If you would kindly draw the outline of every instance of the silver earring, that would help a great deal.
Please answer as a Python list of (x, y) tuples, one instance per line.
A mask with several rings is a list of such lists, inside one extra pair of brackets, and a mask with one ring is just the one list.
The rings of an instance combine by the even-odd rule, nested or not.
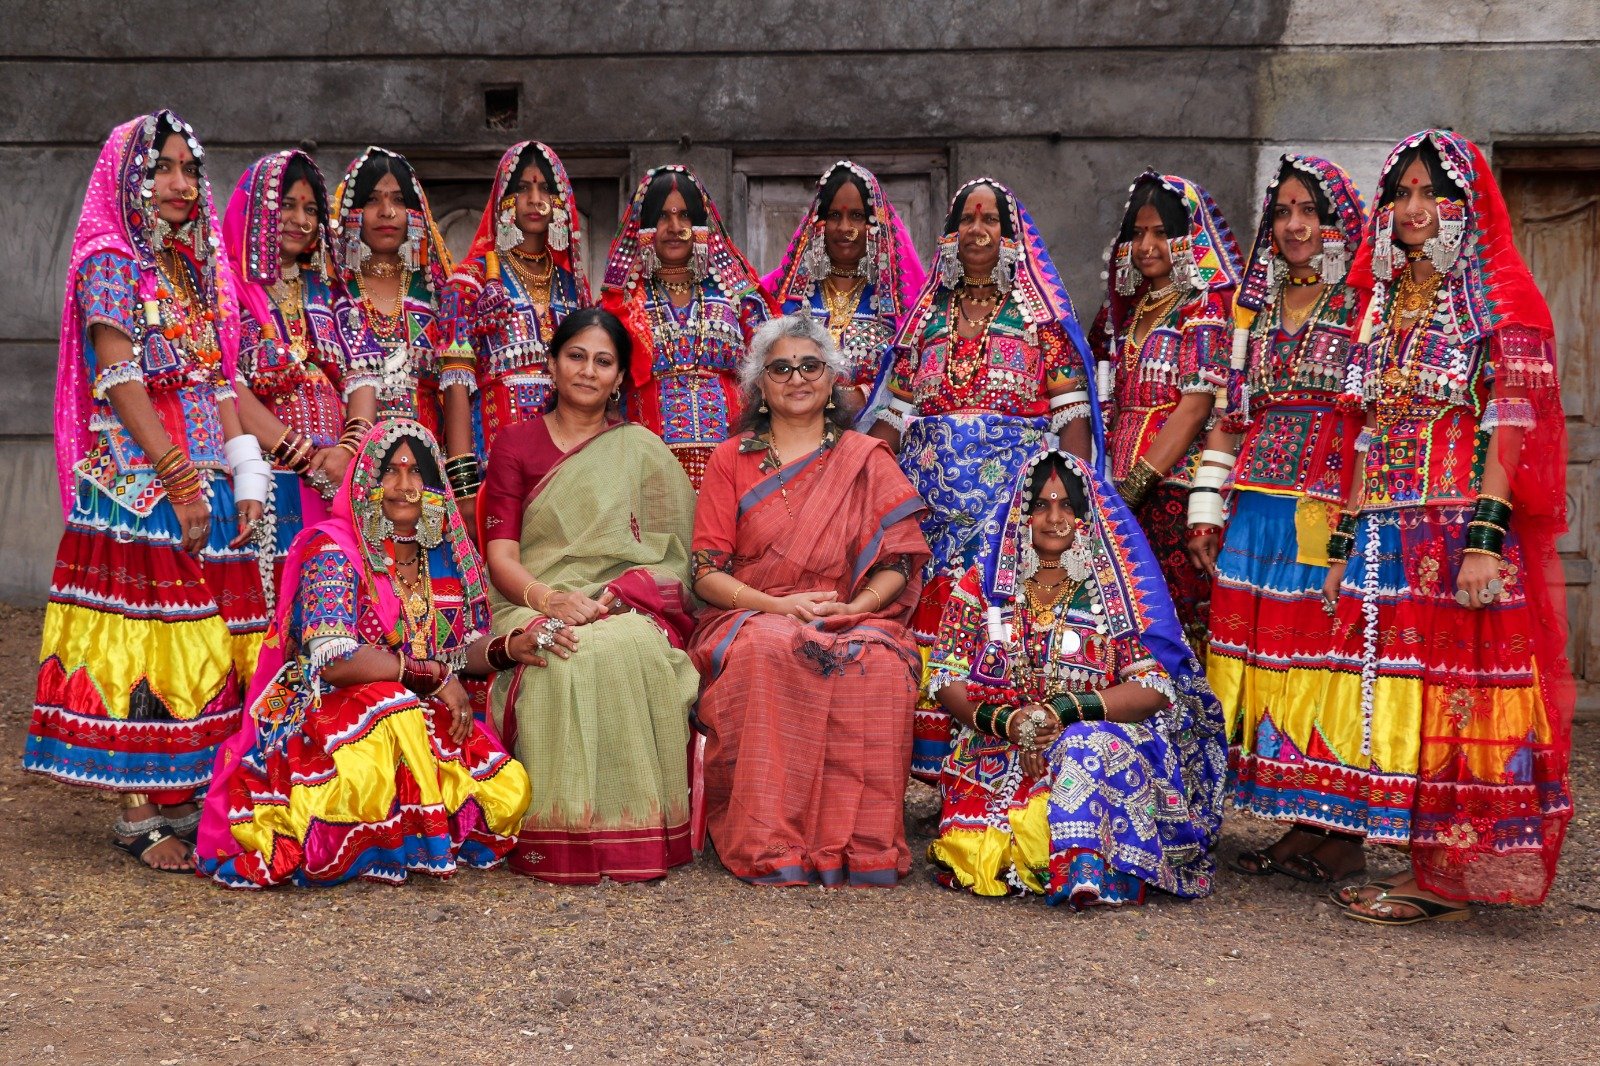
[(1381, 281), (1387, 281), (1393, 278), (1396, 271), (1396, 263), (1392, 229), (1393, 223), (1393, 208), (1386, 208), (1379, 213), (1373, 252), (1373, 263), (1375, 276)]
[(496, 227), (496, 246), (499, 251), (508, 251), (520, 245), (524, 235), (516, 223), (515, 207), (503, 209), (497, 216)]
[(446, 512), (442, 503), (423, 502), (416, 533), (419, 544), (426, 549), (437, 547), (442, 541), (445, 516)]
[(691, 269), (694, 280), (700, 281), (707, 277), (710, 269), (709, 258), (709, 246), (706, 240), (696, 240), (692, 246)]
[(1075, 539), (1073, 545), (1063, 552), (1060, 561), (1066, 576), (1071, 581), (1080, 583), (1088, 579), (1091, 571), (1089, 550), (1083, 539), (1083, 532), (1080, 528), (1079, 534)]
[(1325, 240), (1317, 270), (1323, 281), (1329, 285), (1338, 284), (1345, 276), (1348, 266), (1348, 251), (1346, 243), (1343, 239)]
[(1016, 269), (1020, 256), (1020, 251), (1013, 240), (1003, 238), (995, 267), (993, 268), (991, 276), (1000, 294), (1007, 294), (1014, 285)]
[(381, 504), (369, 503), (367, 512), (362, 521), (363, 538), (369, 546), (375, 550), (381, 549), (384, 542), (394, 536), (394, 524), (382, 511)]
[(808, 275), (814, 285), (827, 276), (831, 268), (831, 262), (827, 253), (822, 233), (819, 229), (811, 238), (801, 258), (800, 272)]
[(1131, 243), (1121, 246), (1118, 252), (1115, 279), (1116, 292), (1124, 296), (1131, 296), (1137, 289), (1140, 278), (1133, 266), (1131, 256)]
[(1020, 538), (1017, 562), (1017, 571), (1019, 579), (1025, 580), (1034, 576), (1038, 570), (1040, 561), (1033, 543), (1032, 526), (1025, 524)]
[(557, 206), (553, 208), (548, 231), (548, 242), (551, 248), (558, 251), (566, 250), (570, 246), (571, 234), (571, 227), (568, 213), (564, 208)]
[(660, 261), (652, 243), (644, 245), (639, 254), (640, 274), (647, 278), (655, 276), (660, 266)]
[(941, 281), (946, 288), (955, 289), (960, 285), (963, 272), (962, 265), (959, 260), (956, 235), (950, 234), (940, 239), (937, 262)]
[(1437, 271), (1442, 274), (1449, 272), (1458, 259), (1465, 228), (1465, 217), (1449, 219), (1441, 217), (1439, 221), (1439, 232), (1437, 236), (1428, 239), (1424, 242), (1423, 249)]

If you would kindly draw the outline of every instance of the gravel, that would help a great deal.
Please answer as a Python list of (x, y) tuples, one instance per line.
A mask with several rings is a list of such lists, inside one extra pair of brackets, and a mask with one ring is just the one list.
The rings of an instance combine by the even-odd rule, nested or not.
[[(0, 851), (0, 1060), (43, 1063), (386, 1062), (1022, 1062), (1062, 1056), (1109, 1063), (1228, 1062), (1320, 1066), (1348, 1063), (1593, 1062), (1600, 997), (1600, 829), (1591, 805), (1600, 783), (1600, 724), (1579, 724), (1573, 769), (1579, 807), (1552, 898), (1542, 909), (1482, 908), (1470, 923), (1383, 930), (1343, 919), (1318, 890), (1277, 878), (1257, 882), (1223, 869), (1215, 896), (1192, 904), (1163, 897), (1141, 910), (1076, 915), (1024, 900), (981, 901), (937, 888), (921, 858), (937, 800), (921, 785), (907, 793), (917, 868), (897, 890), (756, 889), (732, 879), (709, 854), (660, 883), (561, 889), (502, 871), (315, 891), (230, 892), (200, 880), (146, 872), (108, 846), (112, 802), (20, 772), (42, 612), (0, 607)], [(1226, 828), (1223, 857), (1274, 838), (1272, 827), (1238, 816)], [(1397, 852), (1369, 853), (1374, 875), (1402, 867)]]

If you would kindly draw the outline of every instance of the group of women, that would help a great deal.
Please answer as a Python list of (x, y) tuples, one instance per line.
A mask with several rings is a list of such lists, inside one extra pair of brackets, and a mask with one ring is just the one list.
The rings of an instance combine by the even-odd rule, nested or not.
[(1248, 260), (1206, 190), (1183, 176), (1139, 174), (1106, 257), (1106, 301), (1086, 336), (1032, 218), (1005, 184), (983, 177), (958, 189), (926, 268), (876, 177), (847, 160), (827, 169), (777, 272), (758, 278), (690, 169), (664, 165), (644, 175), (592, 294), (572, 186), (555, 151), (531, 141), (507, 149), (467, 259), (453, 266), (414, 170), (395, 152), (369, 147), (330, 193), (305, 152), (275, 152), (246, 169), (219, 220), (195, 131), (165, 110), (113, 130), (90, 179), (66, 281), (56, 408), (65, 528), (53, 576), (26, 767), (123, 796), (112, 842), (157, 870), (204, 873), (227, 885), (322, 884), (498, 864), (559, 884), (660, 878), (711, 839), (725, 867), (753, 884), (893, 885), (911, 869), (901, 806), (908, 772), (939, 784), (943, 811), (928, 857), (941, 883), (981, 895), (1034, 894), (1077, 908), (1210, 893), (1225, 798), (1286, 828), (1281, 840), (1232, 860), (1241, 873), (1334, 883), (1362, 873), (1366, 841), (1410, 846), (1410, 876), (1344, 887), (1335, 897), (1350, 916), (1385, 925), (1466, 917), (1469, 903), (1542, 901), (1572, 812), (1566, 774), (1572, 694), (1554, 538), (1563, 529), (1563, 429), (1549, 314), (1511, 240), (1509, 218), (1481, 152), (1454, 132), (1425, 130), (1394, 148), (1369, 212), (1348, 173), (1316, 156), (1286, 154), (1270, 180)]

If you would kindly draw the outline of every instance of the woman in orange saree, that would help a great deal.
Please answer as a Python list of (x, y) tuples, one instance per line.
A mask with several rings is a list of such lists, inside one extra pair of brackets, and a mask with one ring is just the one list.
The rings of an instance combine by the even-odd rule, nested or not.
[(805, 315), (778, 319), (758, 330), (742, 368), (744, 429), (710, 456), (697, 510), (693, 545), (696, 592), (710, 605), (690, 641), (689, 652), (703, 679), (697, 718), (705, 734), (704, 793), (708, 826), (722, 864), (743, 880), (767, 885), (892, 886), (910, 870), (902, 810), (920, 663), (908, 626), (929, 552), (917, 521), (925, 507), (884, 443), (851, 430), (834, 388), (843, 364), (826, 330)]

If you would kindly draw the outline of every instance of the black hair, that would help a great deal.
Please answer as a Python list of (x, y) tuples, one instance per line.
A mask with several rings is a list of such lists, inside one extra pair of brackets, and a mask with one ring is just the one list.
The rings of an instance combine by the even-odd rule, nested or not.
[(640, 210), (640, 228), (651, 229), (657, 225), (666, 200), (675, 188), (683, 197), (693, 226), (707, 226), (708, 214), (704, 200), (696, 183), (685, 172), (668, 170), (658, 173), (647, 188)]
[(545, 155), (534, 144), (528, 144), (519, 155), (511, 172), (509, 185), (514, 186), (529, 164), (536, 165), (552, 194), (558, 194), (557, 185), (553, 168)]
[(816, 218), (824, 220), (831, 209), (834, 198), (846, 183), (855, 184), (860, 194), (867, 218), (871, 221), (875, 209), (865, 181), (848, 166), (838, 165), (831, 170), (822, 188), (818, 201)]
[(971, 194), (979, 188), (988, 188), (994, 193), (999, 216), (1001, 233), (1003, 238), (1014, 238), (1015, 234), (1005, 192), (992, 182), (983, 181), (974, 183), (961, 190), (954, 200), (945, 220), (942, 232), (948, 234), (956, 232), (964, 208)]
[(1028, 487), (1030, 501), (1037, 501), (1052, 474), (1058, 477), (1064, 488), (1069, 506), (1077, 517), (1087, 516), (1087, 493), (1081, 477), (1070, 469), (1059, 453), (1053, 451), (1046, 454), (1034, 467)]
[(420, 436), (408, 433), (396, 438), (385, 453), (379, 466), (380, 477), (387, 472), (392, 461), (399, 448), (404, 444), (410, 444), (416, 464), (417, 470), (427, 488), (442, 492), (447, 492), (443, 478), (433, 456), (433, 452)]
[(1392, 206), (1397, 198), (1403, 173), (1418, 159), (1422, 160), (1429, 174), (1435, 197), (1454, 200), (1466, 200), (1465, 193), (1457, 183), (1445, 173), (1442, 161), (1436, 148), (1430, 140), (1425, 140), (1403, 151), (1385, 175), (1380, 192), (1378, 207)]
[[(1273, 205), (1277, 203), (1277, 196), (1284, 182), (1293, 178), (1309, 191), (1314, 201), (1320, 222), (1324, 225), (1336, 225), (1337, 221), (1330, 199), (1322, 187), (1322, 183), (1313, 175), (1307, 173), (1286, 160), (1282, 164), (1277, 176), (1277, 186), (1274, 190)], [(1271, 217), (1272, 205), (1269, 205), (1267, 217)]]
[(323, 184), (310, 161), (304, 155), (296, 155), (291, 157), (284, 171), (279, 192), (280, 197), (285, 195), (299, 181), (306, 181), (313, 193), (320, 216), (325, 220), (328, 216), (327, 194)]
[(402, 199), (409, 210), (421, 210), (421, 202), (417, 194), (414, 173), (408, 162), (398, 155), (380, 149), (372, 151), (356, 174), (353, 185), (353, 205), (358, 209), (365, 205), (382, 177), (387, 174), (393, 174), (399, 185)]
[[(616, 314), (601, 307), (595, 306), (575, 311), (565, 317), (555, 331), (548, 345), (549, 361), (553, 365), (561, 352), (576, 334), (592, 327), (599, 327), (605, 332), (615, 348), (620, 372), (619, 385), (627, 381), (633, 350), (633, 338)], [(545, 408), (547, 412), (555, 409), (558, 402), (556, 391), (550, 388)]]
[(1187, 207), (1178, 193), (1168, 188), (1158, 178), (1146, 177), (1138, 183), (1131, 197), (1118, 234), (1118, 244), (1133, 240), (1133, 229), (1139, 210), (1146, 206), (1154, 206), (1169, 240), (1188, 236), (1190, 229), (1190, 215)]
[[(158, 118), (156, 128), (152, 139), (151, 146), (159, 157), (165, 144), (171, 136), (176, 136), (187, 141), (191, 135), (185, 133), (174, 125), (170, 116), (163, 112)], [(156, 163), (152, 162), (145, 169), (145, 174), (147, 178), (154, 175), (156, 168)], [(194, 161), (203, 173), (203, 160), (197, 157)]]

